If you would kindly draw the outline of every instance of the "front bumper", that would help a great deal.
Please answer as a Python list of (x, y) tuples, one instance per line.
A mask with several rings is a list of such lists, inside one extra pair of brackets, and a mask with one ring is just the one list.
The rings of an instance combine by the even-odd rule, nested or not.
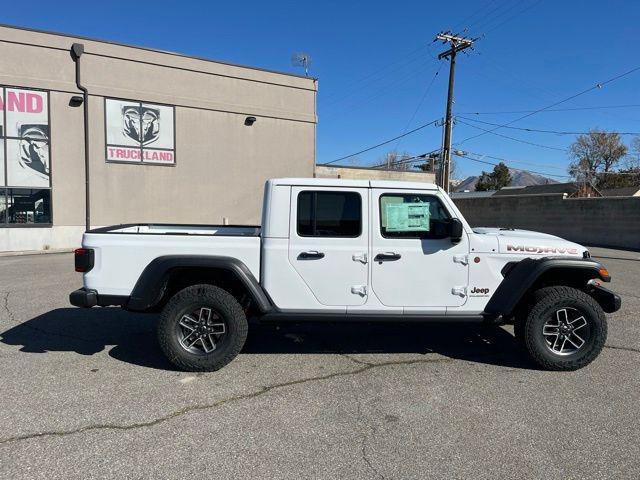
[(588, 292), (600, 305), (606, 313), (612, 313), (619, 310), (621, 307), (621, 297), (610, 290), (606, 288), (601, 285), (593, 285)]
[(69, 295), (69, 300), (71, 304), (77, 307), (90, 308), (97, 305), (100, 306), (118, 306), (125, 307), (129, 297), (125, 296), (105, 295), (99, 295), (95, 290), (89, 289), (81, 288), (74, 291)]

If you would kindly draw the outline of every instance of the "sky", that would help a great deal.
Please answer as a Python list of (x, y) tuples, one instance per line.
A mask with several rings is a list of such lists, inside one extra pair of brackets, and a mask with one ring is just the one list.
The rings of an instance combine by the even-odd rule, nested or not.
[[(436, 56), (447, 47), (432, 40), (439, 31), (448, 30), (476, 39), (473, 51), (459, 54), (456, 64), (453, 145), (466, 156), (457, 158), (457, 177), (462, 178), (493, 168), (489, 163), (504, 159), (508, 166), (545, 174), (563, 182), (569, 160), (566, 150), (576, 136), (502, 128), (490, 133), (484, 132), (513, 121), (510, 127), (577, 133), (595, 128), (640, 134), (640, 69), (596, 88), (591, 88), (640, 66), (640, 2), (624, 1), (485, 0), (448, 2), (422, 1), (326, 1), (308, 2), (260, 1), (224, 2), (220, 1), (80, 2), (31, 0), (26, 13), (25, 8), (4, 9), (0, 23), (91, 37), (293, 73), (304, 73), (290, 63), (293, 52), (305, 52), (313, 58), (309, 75), (318, 78), (317, 164), (327, 163), (383, 142), (444, 117), (449, 64)], [(335, 163), (367, 166), (377, 164), (391, 150), (417, 155), (441, 148), (442, 128), (434, 124), (375, 149)], [(529, 111), (542, 109), (561, 101), (556, 107), (519, 119)], [(624, 135), (624, 141), (629, 145), (633, 135)], [(585, 93), (567, 101), (562, 101), (588, 89)]]

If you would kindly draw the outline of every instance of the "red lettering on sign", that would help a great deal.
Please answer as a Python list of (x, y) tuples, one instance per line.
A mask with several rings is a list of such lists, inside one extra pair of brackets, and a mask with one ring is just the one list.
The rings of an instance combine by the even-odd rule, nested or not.
[[(7, 109), (10, 111), (14, 111), (24, 113), (39, 113), (43, 112), (44, 106), (43, 96), (39, 94), (26, 92), (17, 92), (7, 90)], [(4, 110), (4, 104), (0, 96), (0, 110)]]
[(145, 150), (143, 153), (143, 160), (146, 161), (154, 162), (173, 163), (173, 152), (167, 151), (151, 151)]
[(26, 93), (26, 111), (29, 113), (41, 113), (43, 110), (43, 99), (41, 95), (30, 93)]
[(13, 111), (24, 112), (25, 108), (25, 96), (24, 92), (18, 92), (18, 93), (11, 91), (7, 91), (7, 102), (9, 111)]

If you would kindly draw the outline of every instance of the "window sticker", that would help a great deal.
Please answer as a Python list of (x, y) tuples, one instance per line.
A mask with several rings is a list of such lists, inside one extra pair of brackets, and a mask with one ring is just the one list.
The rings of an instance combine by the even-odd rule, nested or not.
[(419, 202), (417, 203), (391, 203), (385, 205), (386, 227), (386, 232), (397, 232), (420, 231), (428, 232), (430, 229), (430, 206), (429, 202)]

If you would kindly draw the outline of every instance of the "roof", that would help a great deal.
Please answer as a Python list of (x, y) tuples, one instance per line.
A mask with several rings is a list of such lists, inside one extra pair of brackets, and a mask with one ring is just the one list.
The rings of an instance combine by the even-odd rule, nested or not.
[(274, 185), (303, 186), (328, 187), (374, 188), (395, 189), (428, 190), (438, 190), (438, 187), (434, 184), (422, 182), (391, 181), (383, 180), (352, 180), (325, 178), (278, 178), (269, 180)]
[(612, 189), (604, 189), (600, 191), (604, 197), (615, 197), (632, 196), (636, 196), (640, 191), (640, 186), (635, 186), (631, 187), (628, 187)]
[(494, 190), (490, 190), (486, 191), (470, 191), (454, 192), (450, 194), (450, 197), (454, 199), (471, 198), (484, 198), (493, 196), (493, 194), (497, 192)]
[(573, 182), (569, 182), (567, 183), (558, 183), (538, 185), (533, 185), (522, 187), (511, 188), (507, 187), (497, 191), (493, 196), (518, 195), (550, 194), (572, 194), (578, 191), (579, 187)]
[(299, 78), (313, 81), (317, 81), (317, 78), (295, 73), (286, 72), (225, 61), (215, 60), (209, 58), (165, 50), (113, 41), (99, 39), (91, 37), (79, 35), (19, 26), (0, 23), (0, 27), (23, 31), (69, 38), (125, 47), (132, 48), (149, 52), (159, 53), (173, 56), (220, 64), (235, 67), (265, 72), (273, 74)]

